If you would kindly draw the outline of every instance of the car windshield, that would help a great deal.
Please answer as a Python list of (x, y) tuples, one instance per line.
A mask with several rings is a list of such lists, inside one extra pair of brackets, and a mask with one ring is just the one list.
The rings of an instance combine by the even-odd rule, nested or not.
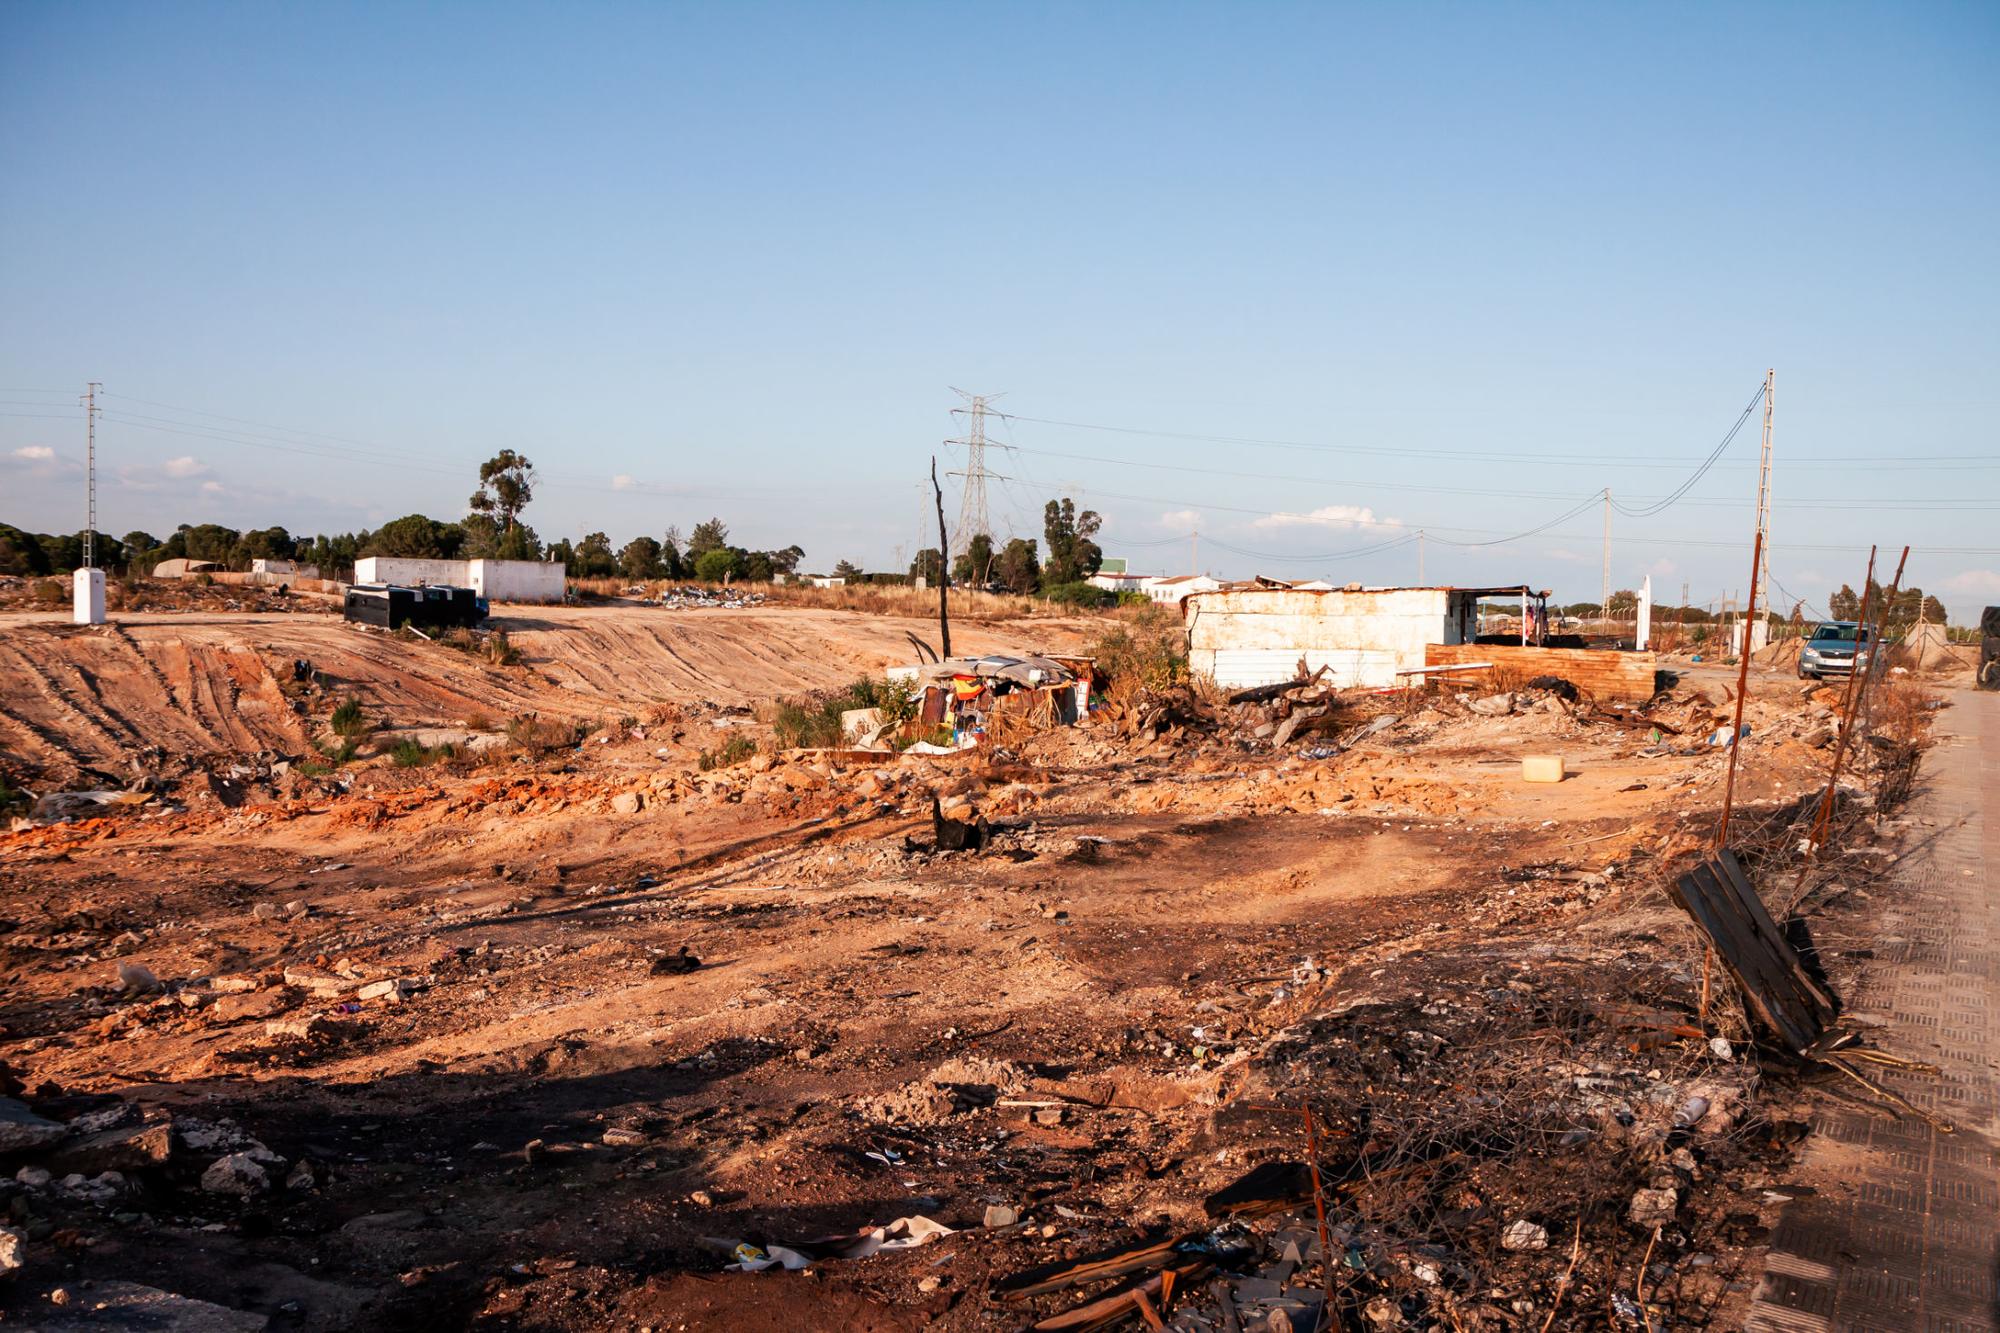
[(1813, 642), (1856, 642), (1865, 639), (1866, 635), (1851, 625), (1822, 625), (1814, 633)]

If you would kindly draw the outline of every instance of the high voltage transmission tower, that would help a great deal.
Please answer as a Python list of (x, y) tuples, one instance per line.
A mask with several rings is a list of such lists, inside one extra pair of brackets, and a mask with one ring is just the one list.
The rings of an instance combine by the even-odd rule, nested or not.
[[(954, 387), (952, 391), (967, 401), (968, 407), (952, 409), (954, 415), (965, 414), (969, 419), (965, 438), (948, 440), (948, 444), (962, 445), (966, 450), (966, 464), (963, 471), (949, 474), (963, 478), (961, 510), (956, 532), (952, 534), (951, 549), (963, 553), (976, 535), (992, 536), (988, 511), (986, 483), (988, 478), (1000, 476), (987, 470), (984, 457), (986, 444), (985, 425), (989, 402), (1000, 395), (974, 395)], [(948, 562), (953, 551), (944, 553)]]

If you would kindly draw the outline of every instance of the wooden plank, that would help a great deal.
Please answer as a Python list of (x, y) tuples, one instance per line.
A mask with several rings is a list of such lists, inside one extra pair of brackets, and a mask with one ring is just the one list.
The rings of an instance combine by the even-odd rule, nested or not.
[(1565, 678), (1598, 698), (1642, 702), (1653, 697), (1657, 660), (1653, 653), (1606, 650), (1545, 648), (1487, 644), (1431, 644), (1425, 648), (1425, 667), (1455, 666), (1489, 662), (1495, 669), (1528, 678), (1549, 675)]

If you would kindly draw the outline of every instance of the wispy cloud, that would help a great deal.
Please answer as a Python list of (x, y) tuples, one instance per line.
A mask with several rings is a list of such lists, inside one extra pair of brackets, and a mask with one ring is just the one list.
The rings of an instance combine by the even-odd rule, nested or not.
[(1201, 520), (1201, 512), (1190, 509), (1183, 509), (1163, 513), (1158, 521), (1163, 525), (1171, 527), (1195, 527)]
[(193, 456), (189, 455), (169, 459), (161, 466), (166, 476), (177, 479), (189, 479), (199, 477), (208, 473), (208, 467)]
[(20, 447), (12, 451), (12, 456), (23, 460), (40, 462), (53, 460), (55, 456), (53, 449), (47, 446), (39, 445), (30, 445)]
[(1362, 506), (1334, 505), (1322, 507), (1306, 513), (1277, 512), (1255, 519), (1252, 526), (1263, 529), (1276, 529), (1292, 527), (1312, 527), (1342, 529), (1387, 526), (1400, 526), (1400, 521), (1393, 519), (1377, 519), (1372, 510)]
[(612, 478), (612, 485), (615, 490), (623, 491), (636, 489), (639, 484), (636, 478), (627, 474), (618, 474)]
[(1985, 569), (1963, 571), (1946, 580), (1944, 585), (1949, 591), (1975, 596), (2000, 596), (2000, 571)]

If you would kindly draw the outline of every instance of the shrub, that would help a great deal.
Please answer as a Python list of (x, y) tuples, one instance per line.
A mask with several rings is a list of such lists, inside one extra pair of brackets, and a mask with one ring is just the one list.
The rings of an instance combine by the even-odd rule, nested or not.
[(397, 744), (391, 752), (392, 762), (398, 767), (417, 767), (448, 761), (456, 757), (456, 750), (448, 744), (435, 747), (426, 747), (412, 739), (406, 738)]
[(513, 645), (506, 631), (501, 629), (495, 629), (488, 637), (486, 647), (487, 656), (497, 665), (508, 666), (519, 664), (521, 658), (520, 651)]
[(353, 760), (358, 750), (358, 743), (350, 738), (342, 741), (339, 745), (331, 747), (321, 746), (321, 752), (334, 767), (341, 766)]
[(735, 766), (754, 756), (757, 749), (755, 742), (748, 737), (739, 735), (730, 739), (716, 751), (702, 750), (698, 762), (700, 771), (710, 771)]
[(363, 712), (358, 698), (350, 695), (336, 707), (330, 717), (330, 728), (336, 735), (351, 738), (363, 735), (372, 729)]
[(487, 732), (493, 730), (492, 719), (483, 713), (475, 711), (467, 716), (462, 720), (463, 727), (471, 731)]
[(835, 748), (843, 743), (841, 727), (842, 714), (853, 709), (879, 708), (884, 722), (900, 724), (917, 716), (921, 696), (906, 683), (879, 678), (861, 678), (839, 692), (817, 692), (778, 702), (772, 726), (779, 745), (785, 748)]
[(37, 581), (32, 587), (32, 597), (38, 604), (51, 606), (63, 604), (70, 597), (59, 580), (51, 578)]
[(507, 735), (513, 744), (534, 754), (574, 746), (581, 738), (580, 730), (575, 724), (549, 719), (542, 719), (533, 714), (524, 714), (511, 719), (507, 727)]
[(1127, 688), (1160, 689), (1186, 680), (1188, 673), (1186, 631), (1179, 616), (1161, 607), (1150, 606), (1127, 622), (1120, 623), (1103, 635), (1089, 648), (1089, 655), (1096, 660), (1098, 674), (1108, 682), (1117, 682)]
[(1091, 609), (1108, 607), (1118, 604), (1118, 595), (1108, 590), (1096, 587), (1084, 582), (1074, 582), (1055, 585), (1045, 590), (1045, 598), (1053, 604)]

